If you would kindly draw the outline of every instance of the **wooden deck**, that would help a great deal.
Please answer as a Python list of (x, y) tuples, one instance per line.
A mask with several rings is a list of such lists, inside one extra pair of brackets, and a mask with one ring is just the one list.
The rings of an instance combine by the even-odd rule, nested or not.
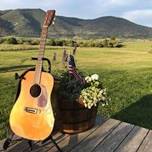
[[(98, 116), (97, 121), (97, 122), (94, 128), (85, 132), (78, 134), (74, 135), (70, 135), (59, 133), (55, 134), (53, 137), (64, 152), (152, 152), (152, 131), (136, 126), (127, 123), (112, 119), (106, 120), (106, 121), (99, 117)], [(57, 150), (55, 146), (49, 141), (42, 145), (42, 143), (38, 142), (37, 143), (33, 143), (33, 152), (57, 152)], [(22, 140), (17, 142), (10, 146), (10, 148), (6, 151), (13, 152), (29, 152), (30, 150), (28, 145), (27, 142)], [(3, 140), (0, 144), (1, 145), (0, 149), (2, 149)]]

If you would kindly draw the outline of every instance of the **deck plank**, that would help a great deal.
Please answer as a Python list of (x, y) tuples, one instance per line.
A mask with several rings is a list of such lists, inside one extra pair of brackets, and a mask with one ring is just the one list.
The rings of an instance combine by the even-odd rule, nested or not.
[[(34, 148), (36, 149), (32, 152), (48, 152), (49, 150), (50, 149), (56, 146), (52, 143), (51, 139), (50, 141), (46, 142), (45, 144), (41, 145), (41, 147)], [(59, 133), (63, 135), (62, 136), (58, 138), (54, 138), (53, 136), (53, 138), (59, 146), (59, 143), (67, 139), (70, 135), (66, 134)]]
[[(33, 150), (33, 152), (47, 152), (50, 148), (54, 147), (54, 145), (51, 140), (47, 141), (46, 143), (42, 144), (40, 142), (39, 146), (37, 143), (35, 146)], [(58, 133), (58, 134), (55, 135), (57, 136), (53, 136), (53, 139), (57, 142), (55, 143), (59, 143), (63, 140), (66, 140), (67, 136), (68, 137), (70, 136), (67, 134)]]
[[(58, 144), (62, 150), (64, 152), (152, 152), (152, 131), (149, 130), (144, 128), (132, 125), (131, 124), (112, 119), (106, 120), (100, 117), (97, 117), (96, 124), (93, 128), (85, 132), (73, 135), (63, 134), (59, 132), (53, 135), (53, 137)], [(34, 142), (33, 145), (33, 152), (58, 152), (58, 151), (51, 141), (47, 141), (47, 142), (43, 144), (40, 142)], [(18, 142), (13, 144), (12, 144), (10, 148), (8, 148), (7, 152), (29, 152), (31, 151), (28, 144), (26, 140), (22, 140)], [(5, 140), (1, 140), (3, 141), (0, 141), (0, 152), (5, 152), (2, 150), (2, 146)]]
[(97, 147), (93, 150), (96, 152), (111, 152), (115, 149), (117, 148), (117, 147), (124, 139), (133, 128), (134, 126), (130, 124), (122, 122), (117, 128), (113, 130), (113, 131), (104, 141), (97, 145)]
[(115, 152), (136, 152), (140, 145), (144, 139), (148, 132), (148, 130), (144, 128), (139, 127), (135, 127), (126, 138), (117, 149)]
[(115, 129), (115, 127), (119, 125), (120, 123), (120, 121), (112, 120), (114, 119), (110, 119), (107, 121), (101, 126), (91, 134), (82, 142), (70, 152), (86, 152), (84, 151), (88, 152), (93, 150), (105, 137)]
[(152, 131), (149, 131), (149, 132), (145, 139), (139, 148), (137, 152), (152, 152)]
[[(59, 143), (59, 147), (63, 150), (61, 151), (65, 151), (65, 152), (69, 151), (79, 144), (81, 142), (88, 136), (92, 133), (98, 128), (105, 122), (105, 119), (101, 119), (101, 117), (97, 117), (96, 124), (93, 128), (89, 130), (82, 133), (77, 134), (69, 136), (66, 140), (63, 140), (63, 141)], [(56, 147), (54, 147), (52, 148), (47, 152), (57, 152), (57, 151)]]
[(0, 152), (2, 151), (3, 147), (3, 142), (4, 144), (5, 139), (4, 139), (0, 141)]
[[(7, 150), (7, 152), (29, 152), (31, 151), (29, 145), (28, 144), (26, 140), (22, 140), (22, 141), (17, 142), (17, 144), (13, 144), (15, 145), (9, 147)], [(49, 149), (54, 146), (52, 142), (50, 141), (46, 142), (46, 143), (42, 145), (41, 142), (33, 142), (33, 149), (32, 151), (35, 152), (39, 152), (46, 151), (46, 149)], [(63, 136), (63, 134), (58, 132), (58, 133), (53, 136), (53, 138), (57, 141), (55, 142), (60, 142), (65, 139), (65, 138), (69, 136), (70, 135), (64, 134)], [(2, 145), (4, 142), (3, 140)], [(2, 149), (1, 151), (3, 151)]]

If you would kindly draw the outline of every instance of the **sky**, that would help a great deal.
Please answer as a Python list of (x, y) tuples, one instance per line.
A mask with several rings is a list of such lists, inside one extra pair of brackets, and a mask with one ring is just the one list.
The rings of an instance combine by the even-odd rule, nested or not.
[(92, 19), (104, 16), (111, 16), (122, 17), (139, 24), (152, 27), (152, 0), (0, 0), (1, 2), (0, 6), (0, 10), (10, 9), (23, 8), (40, 8), (44, 10), (51, 9), (56, 9), (57, 15), (73, 17), (76, 17), (86, 19)]

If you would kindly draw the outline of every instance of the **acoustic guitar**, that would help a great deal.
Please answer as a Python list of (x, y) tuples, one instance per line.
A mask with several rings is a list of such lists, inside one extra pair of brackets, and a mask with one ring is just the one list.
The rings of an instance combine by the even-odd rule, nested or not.
[(55, 10), (50, 10), (48, 11), (47, 11), (41, 34), (40, 45), (37, 63), (35, 69), (35, 71), (30, 70), (24, 74), (24, 79), (21, 80), (21, 88), (20, 93), (17, 99), (15, 104), (11, 110), (9, 123), (12, 130), (16, 135), (30, 140), (43, 140), (48, 137), (51, 133), (53, 129), (54, 123), (54, 117), (52, 108), (51, 103), (51, 95), (54, 83), (54, 80), (51, 74), (46, 72), (42, 71), (43, 59), (45, 50), (45, 46), (48, 30), (49, 25), (51, 25), (54, 19), (55, 14)]

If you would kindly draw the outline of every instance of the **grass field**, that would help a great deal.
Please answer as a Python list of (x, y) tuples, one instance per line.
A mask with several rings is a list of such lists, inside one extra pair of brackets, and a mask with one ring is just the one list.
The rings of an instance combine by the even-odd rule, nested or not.
[[(152, 42), (147, 40), (134, 40), (126, 42), (124, 48), (79, 48), (77, 53), (76, 58), (77, 67), (81, 70), (87, 74), (95, 73), (99, 74), (103, 82), (103, 85), (107, 88), (108, 94), (111, 99), (111, 101), (107, 107), (99, 107), (99, 114), (135, 124), (143, 127), (152, 129)], [(17, 82), (14, 78), (14, 73), (16, 72), (21, 73), (30, 67), (34, 66), (35, 61), (31, 61), (30, 58), (37, 55), (37, 50), (38, 46), (31, 48), (30, 46), (26, 46), (26, 50), (22, 48), (25, 46), (20, 46), (23, 50), (19, 52), (19, 47), (16, 52), (14, 48), (19, 46), (6, 46), (6, 51), (3, 45), (0, 45), (0, 110), (0, 138), (4, 138), (6, 135), (6, 128), (8, 121), (10, 111), (13, 105), (14, 100), (16, 92)], [(57, 61), (52, 63), (52, 73), (55, 74), (62, 71), (63, 67), (61, 63), (62, 57), (62, 48), (55, 48), (47, 47), (46, 53), (46, 57), (52, 59), (54, 50), (57, 52)], [(68, 50), (72, 50), (69, 47)]]

